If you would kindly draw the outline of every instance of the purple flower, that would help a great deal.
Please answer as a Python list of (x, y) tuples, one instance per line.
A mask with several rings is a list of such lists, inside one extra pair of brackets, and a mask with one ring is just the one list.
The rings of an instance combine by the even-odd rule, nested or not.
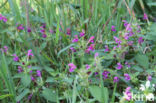
[(94, 38), (96, 37), (93, 36), (92, 35), (88, 41), (89, 44), (90, 42), (94, 43)]
[(33, 57), (34, 56), (31, 49), (29, 50), (28, 51), (27, 55), (28, 57), (32, 56)]
[(109, 50), (108, 45), (105, 45), (105, 49), (104, 52), (109, 52)]
[(131, 24), (128, 24), (126, 27), (126, 31), (132, 32), (130, 31), (132, 31)]
[(78, 42), (79, 40), (77, 35), (74, 36), (76, 37), (72, 40), (73, 44), (74, 42)]
[(34, 81), (35, 81), (35, 78), (32, 76), (31, 75), (31, 80)]
[(29, 74), (33, 74), (31, 73), (34, 71), (30, 70)]
[(3, 47), (4, 49), (5, 54), (8, 50), (8, 47), (6, 46)]
[(119, 81), (119, 77), (115, 76), (113, 82), (116, 83)]
[(127, 27), (128, 23), (126, 20), (121, 21), (124, 22), (124, 26)]
[(95, 74), (95, 76), (99, 74), (98, 72), (93, 73)]
[(8, 21), (6, 17), (3, 17), (3, 22), (7, 22)]
[(49, 31), (52, 35), (54, 32), (51, 28)]
[(120, 39), (115, 36), (114, 37), (115, 41), (117, 44), (121, 44), (122, 42)]
[(16, 62), (20, 60), (19, 59), (17, 55), (15, 54), (11, 55), (15, 57), (12, 59)]
[(90, 51), (94, 51), (94, 46), (96, 45), (92, 44), (89, 46), (88, 47), (85, 51), (86, 53), (90, 53)]
[(122, 67), (121, 63), (117, 63), (117, 65), (116, 69), (118, 69), (118, 70), (122, 69), (123, 65)]
[(42, 34), (42, 37), (45, 38), (48, 36), (46, 34)]
[[(23, 24), (22, 24), (18, 26), (17, 29), (20, 30), (24, 30)], [(18, 24), (17, 23), (17, 25), (18, 25)]]
[(69, 49), (73, 52), (76, 52), (76, 49), (72, 47)]
[(95, 60), (99, 55), (99, 53), (95, 53), (94, 56)]
[(44, 28), (46, 28), (46, 24), (44, 22), (40, 28), (46, 29)]
[(125, 33), (124, 35), (124, 39), (127, 40), (129, 39), (129, 33)]
[(126, 61), (125, 64), (129, 69), (131, 67), (129, 63)]
[(150, 75), (149, 74), (147, 78), (150, 82), (152, 80), (152, 76)]
[(126, 100), (130, 101), (132, 98), (132, 93), (130, 92), (131, 88), (132, 87), (127, 87), (124, 93), (125, 97)]
[(138, 43), (141, 44), (144, 42), (143, 37), (139, 37), (138, 39)]
[(71, 35), (71, 29), (69, 28), (67, 28), (67, 34), (66, 32), (67, 35)]
[(38, 77), (41, 77), (41, 71), (39, 70), (36, 71)]
[(7, 22), (7, 19), (4, 15), (3, 17), (0, 13), (0, 21), (3, 20), (3, 22)]
[(43, 34), (46, 32), (44, 31), (46, 30), (42, 29), (39, 31)]
[(27, 29), (27, 32), (31, 33), (29, 32), (31, 32), (31, 28), (29, 26)]
[(133, 45), (133, 41), (128, 41), (128, 45), (131, 46)]
[(127, 81), (131, 80), (131, 76), (130, 78), (129, 74), (125, 73), (124, 76), (126, 81), (127, 79)]
[(28, 96), (28, 100), (30, 100), (32, 98), (33, 94), (32, 93)]
[(112, 25), (111, 30), (112, 31), (116, 32), (115, 26)]
[(143, 19), (146, 20), (148, 19), (148, 17), (146, 13), (144, 13), (144, 15)]
[(18, 66), (18, 73), (24, 72), (23, 71), (23, 70), (21, 66)]
[(69, 68), (69, 72), (74, 72), (74, 71), (76, 68), (76, 66), (72, 63), (70, 63), (68, 64)]
[(82, 37), (85, 35), (85, 31), (83, 29), (82, 32), (80, 32), (79, 36)]
[(87, 70), (91, 68), (90, 67), (87, 63), (85, 66), (85, 67)]
[(104, 79), (107, 79), (108, 78), (108, 74), (111, 72), (105, 70), (102, 74)]

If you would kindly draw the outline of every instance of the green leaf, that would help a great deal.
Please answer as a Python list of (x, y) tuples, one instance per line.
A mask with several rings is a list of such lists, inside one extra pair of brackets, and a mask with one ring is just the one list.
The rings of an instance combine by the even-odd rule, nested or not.
[(135, 57), (136, 60), (139, 64), (140, 65), (147, 69), (148, 69), (149, 65), (149, 61), (148, 56), (147, 56), (144, 54), (145, 55), (139, 54)]
[(70, 45), (66, 47), (59, 51), (58, 55), (59, 57), (61, 53), (65, 51), (71, 47), (75, 45), (76, 44), (70, 44)]
[(52, 102), (56, 102), (57, 101), (56, 97), (57, 98), (56, 92), (51, 90), (51, 89), (50, 89), (47, 88), (43, 90), (42, 95), (45, 99)]
[(51, 83), (55, 82), (54, 78), (50, 77), (48, 77), (46, 81), (47, 82)]
[(31, 83), (31, 76), (27, 74), (24, 74), (21, 79), (23, 85), (26, 87)]
[[(101, 88), (97, 86), (90, 86), (89, 88), (89, 92), (90, 91), (92, 96), (97, 100), (102, 103), (108, 103), (109, 93), (107, 88), (105, 87), (104, 87), (102, 92), (101, 89)], [(104, 101), (102, 101), (102, 98), (104, 98)], [(103, 96), (102, 94), (103, 91)]]
[(5, 99), (3, 98), (14, 96), (10, 94), (5, 94), (7, 95), (2, 95), (0, 96), (0, 100)]
[(25, 97), (29, 92), (30, 94), (30, 90), (29, 89), (25, 89), (21, 94), (20, 92), (20, 95), (16, 97), (17, 102), (18, 101), (21, 101), (23, 97)]

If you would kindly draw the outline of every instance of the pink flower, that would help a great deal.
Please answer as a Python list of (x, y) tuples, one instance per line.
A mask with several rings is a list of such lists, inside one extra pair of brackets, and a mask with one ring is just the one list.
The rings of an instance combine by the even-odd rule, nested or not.
[(132, 99), (132, 93), (130, 92), (131, 88), (132, 87), (127, 87), (124, 93), (125, 98), (128, 102), (129, 101)]
[(127, 27), (128, 23), (126, 20), (121, 21), (124, 22), (124, 26)]
[(42, 34), (42, 37), (45, 38), (48, 36), (46, 34)]
[(8, 50), (8, 47), (6, 46), (3, 47), (4, 49), (5, 54)]
[(36, 71), (38, 77), (41, 77), (41, 71), (39, 70)]
[(76, 49), (72, 47), (69, 49), (73, 52), (76, 52)]
[(21, 66), (18, 66), (18, 73), (24, 72), (23, 71), (23, 70)]
[(29, 32), (31, 32), (31, 28), (29, 26), (27, 29), (27, 32), (31, 33)]
[(133, 41), (129, 41), (128, 44), (130, 46), (134, 45), (133, 44)]
[(96, 37), (93, 36), (92, 35), (88, 41), (89, 44), (90, 42), (94, 43), (94, 38)]
[(0, 13), (0, 21), (3, 20), (3, 22), (7, 22), (7, 19), (4, 15), (3, 17)]
[(117, 44), (121, 44), (122, 42), (120, 39), (115, 36), (114, 37), (115, 41)]
[(87, 63), (85, 66), (85, 67), (87, 70), (91, 68), (90, 67)]
[(142, 44), (144, 42), (143, 37), (139, 37), (138, 42), (140, 44)]
[(108, 74), (111, 72), (105, 70), (102, 74), (103, 75), (103, 79), (107, 79), (108, 78)]
[(46, 32), (44, 31), (46, 30), (42, 29), (39, 31), (43, 34)]
[(109, 52), (109, 50), (108, 45), (105, 45), (105, 49), (104, 52)]
[(125, 33), (124, 35), (124, 39), (127, 40), (129, 39), (129, 33)]
[(15, 57), (12, 59), (16, 62), (20, 60), (19, 59), (17, 55), (15, 54), (11, 55)]
[(49, 31), (52, 35), (54, 32), (51, 28)]
[(130, 31), (128, 32), (132, 31), (131, 24), (128, 24), (126, 27), (126, 31)]
[(126, 81), (127, 79), (127, 81), (131, 80), (131, 76), (130, 78), (129, 74), (125, 73), (124, 76)]
[(118, 70), (122, 69), (123, 65), (122, 67), (121, 63), (117, 63), (117, 65), (116, 69), (118, 69)]
[(149, 74), (147, 78), (150, 82), (152, 80), (152, 76), (150, 75)]
[(72, 63), (70, 63), (68, 64), (69, 68), (69, 72), (74, 72), (74, 71), (76, 68), (76, 66)]
[[(20, 30), (24, 30), (23, 24), (22, 24), (18, 26), (17, 29)], [(17, 23), (17, 25), (18, 25), (18, 24)]]
[(67, 34), (66, 32), (67, 35), (71, 35), (71, 29), (69, 28), (67, 28)]
[(119, 81), (119, 77), (115, 76), (113, 82), (115, 83)]
[(111, 30), (112, 31), (116, 32), (115, 26), (112, 25)]
[(82, 32), (80, 32), (79, 36), (82, 37), (85, 35), (85, 31), (83, 29)]
[(148, 19), (148, 17), (146, 13), (144, 13), (144, 15), (143, 19), (146, 20)]
[(72, 40), (73, 44), (74, 42), (78, 42), (79, 40), (77, 35), (74, 36), (76, 37)]
[(34, 81), (35, 81), (35, 78), (32, 76), (31, 75), (31, 80)]
[(31, 49), (29, 50), (28, 51), (27, 55), (28, 57), (32, 56), (33, 57), (34, 56)]
[(91, 52), (89, 51), (94, 51), (94, 46), (96, 45), (92, 44), (86, 49), (86, 51), (84, 52), (89, 53)]

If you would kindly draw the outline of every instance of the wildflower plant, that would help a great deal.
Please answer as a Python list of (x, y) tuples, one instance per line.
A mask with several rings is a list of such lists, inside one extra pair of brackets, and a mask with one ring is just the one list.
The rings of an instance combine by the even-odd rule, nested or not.
[[(2, 0), (0, 3), (0, 27), (0, 81), (0, 102), (5, 103), (35, 103), (33, 102), (42, 103), (123, 103), (137, 103), (138, 99), (142, 102), (146, 102), (151, 101), (155, 103), (155, 99), (150, 99), (156, 97), (155, 91), (156, 77), (156, 58), (155, 52), (156, 50), (156, 42), (155, 17), (153, 1), (132, 0), (79, 0), (81, 1), (73, 0), (45, 0), (44, 2), (41, 0), (29, 1), (9, 0), (5, 2)], [(135, 98), (138, 94), (144, 96), (143, 99)], [(146, 6), (152, 5), (147, 10)], [(149, 12), (153, 9), (152, 13)], [(147, 3), (145, 7), (143, 6)]]

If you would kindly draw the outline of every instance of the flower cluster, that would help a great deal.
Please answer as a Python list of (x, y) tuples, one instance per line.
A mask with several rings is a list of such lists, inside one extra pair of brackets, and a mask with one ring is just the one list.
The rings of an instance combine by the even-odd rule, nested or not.
[(3, 17), (1, 13), (0, 15), (0, 21), (7, 22), (8, 21), (6, 17), (4, 15)]
[(45, 38), (47, 37), (45, 30), (46, 26), (46, 24), (44, 24), (39, 28), (41, 28), (40, 32), (42, 33), (42, 37)]

